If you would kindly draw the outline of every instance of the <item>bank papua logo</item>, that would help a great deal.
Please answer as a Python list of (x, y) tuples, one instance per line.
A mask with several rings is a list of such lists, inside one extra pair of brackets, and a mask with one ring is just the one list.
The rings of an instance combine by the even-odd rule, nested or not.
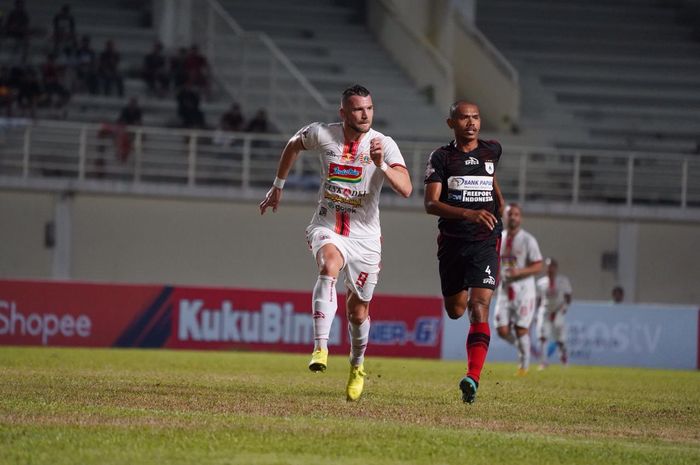
[(334, 181), (350, 183), (359, 183), (362, 178), (362, 167), (351, 166), (347, 165), (342, 165), (331, 163), (329, 169), (329, 181)]

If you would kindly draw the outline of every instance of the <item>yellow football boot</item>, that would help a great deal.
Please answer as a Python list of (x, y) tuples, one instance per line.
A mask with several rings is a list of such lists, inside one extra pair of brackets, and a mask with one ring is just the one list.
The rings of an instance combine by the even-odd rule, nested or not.
[(313, 372), (322, 372), (326, 370), (327, 366), (328, 350), (319, 349), (313, 351), (311, 360), (309, 364), (309, 369)]
[(364, 385), (364, 378), (366, 374), (362, 365), (355, 367), (351, 366), (350, 374), (346, 390), (347, 396), (347, 401), (357, 401), (362, 394)]

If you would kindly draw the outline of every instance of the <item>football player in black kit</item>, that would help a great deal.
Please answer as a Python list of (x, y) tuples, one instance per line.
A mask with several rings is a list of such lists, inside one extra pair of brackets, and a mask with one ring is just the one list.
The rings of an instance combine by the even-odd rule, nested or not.
[(447, 123), (454, 133), (454, 141), (435, 150), (430, 156), (426, 170), (424, 203), (426, 212), (439, 217), (438, 253), (441, 288), (447, 313), (451, 319), (459, 319), (468, 309), (470, 324), (466, 347), (467, 359), (467, 372), (459, 385), (464, 403), (474, 403), (481, 373), (488, 350), (490, 335), (488, 319), (489, 308), (498, 275), (499, 249), (502, 227), (501, 214), (505, 203), (496, 181), (495, 173), (502, 151), (499, 142), (478, 139), (481, 123), (478, 105), (460, 100), (451, 105)]

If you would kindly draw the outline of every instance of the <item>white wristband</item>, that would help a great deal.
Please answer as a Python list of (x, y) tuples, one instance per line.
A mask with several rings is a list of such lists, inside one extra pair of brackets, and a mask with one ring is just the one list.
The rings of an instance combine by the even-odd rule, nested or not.
[(379, 167), (380, 170), (384, 172), (385, 172), (389, 169), (389, 165), (386, 162), (382, 161), (381, 165)]
[(282, 189), (284, 188), (284, 185), (286, 181), (285, 179), (282, 179), (278, 177), (277, 176), (273, 182), (273, 186), (281, 190)]

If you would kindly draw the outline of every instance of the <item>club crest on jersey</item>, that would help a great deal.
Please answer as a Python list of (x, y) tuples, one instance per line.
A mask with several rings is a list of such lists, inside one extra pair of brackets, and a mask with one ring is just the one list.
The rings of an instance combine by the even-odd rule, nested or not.
[(488, 174), (493, 174), (494, 172), (494, 163), (492, 162), (485, 162), (485, 169)]
[(359, 183), (362, 178), (362, 167), (336, 164), (330, 162), (328, 180), (330, 181), (334, 181), (352, 183)]
[(371, 158), (367, 152), (364, 152), (360, 154), (359, 159), (361, 164), (363, 165), (367, 165), (372, 162)]
[(479, 164), (479, 160), (477, 158), (473, 157), (470, 157), (464, 161), (465, 165), (469, 166), (470, 165), (477, 165)]

